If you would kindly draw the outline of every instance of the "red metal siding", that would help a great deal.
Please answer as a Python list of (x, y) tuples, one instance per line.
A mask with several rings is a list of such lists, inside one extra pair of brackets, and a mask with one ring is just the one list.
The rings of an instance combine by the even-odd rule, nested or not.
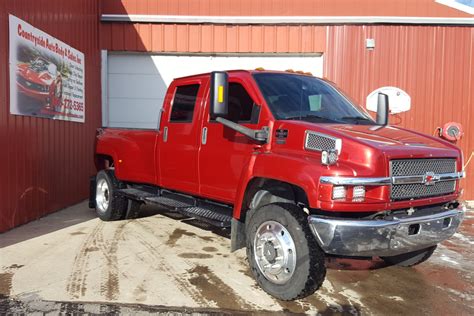
[[(433, 134), (435, 128), (449, 121), (461, 122), (465, 130), (465, 136), (459, 143), (467, 160), (474, 150), (474, 129), (472, 122), (474, 115), (474, 27), (399, 26), (330, 26), (328, 30), (328, 42), (325, 57), (325, 75), (331, 80), (335, 82), (358, 102), (363, 105), (368, 94), (380, 86), (396, 86), (406, 91), (412, 98), (412, 107), (410, 111), (391, 118), (392, 124), (396, 124), (428, 134)], [(474, 161), (471, 161), (467, 169), (468, 179), (464, 185), (466, 199), (470, 200), (474, 199)], [(365, 49), (365, 38), (375, 38), (376, 46), (373, 52)]]
[(258, 53), (291, 53), (324, 52), (326, 43), (326, 26), (293, 26), (231, 25), (196, 25), (174, 24), (157, 24), (101, 23), (101, 48), (114, 51), (193, 52), (218, 53)]
[(189, 0), (102, 0), (102, 14), (146, 14), (169, 15), (179, 15), (256, 16), (359, 16), (416, 16), (439, 17), (472, 17), (469, 14), (437, 3), (433, 0), (304, 0), (203, 0), (197, 1)]
[[(99, 31), (99, 3), (95, 0), (76, 0), (72, 1), (50, 0), (32, 1), (20, 0), (18, 1), (0, 1), (0, 148), (2, 148), (2, 162), (0, 166), (0, 232), (4, 231), (85, 199), (88, 194), (88, 177), (94, 173), (93, 158), (93, 146), (95, 130), (100, 124), (100, 56), (98, 35)], [(85, 54), (85, 83), (86, 111), (84, 124), (22, 116), (9, 115), (9, 97), (8, 14), (12, 14), (72, 46)]]

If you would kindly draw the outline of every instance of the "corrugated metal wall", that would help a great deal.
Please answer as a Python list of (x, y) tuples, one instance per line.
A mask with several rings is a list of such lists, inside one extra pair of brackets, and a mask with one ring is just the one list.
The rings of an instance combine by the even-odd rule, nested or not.
[[(411, 110), (391, 119), (391, 123), (433, 135), (436, 128), (450, 121), (460, 122), (466, 131), (464, 137), (458, 144), (463, 150), (466, 160), (474, 150), (474, 55), (474, 27), (399, 26), (328, 26), (328, 41), (325, 56), (325, 75), (331, 80), (335, 82), (358, 102), (363, 105), (368, 94), (380, 86), (396, 86), (406, 91), (412, 98)], [(467, 168), (468, 181), (464, 183), (465, 193), (464, 197), (469, 200), (474, 200), (474, 158)], [(375, 38), (376, 48), (370, 51), (365, 48), (365, 38)]]
[[(93, 146), (95, 130), (100, 124), (100, 56), (98, 35), (99, 31), (99, 3), (95, 0), (38, 0), (34, 1), (24, 0), (0, 1), (0, 146), (2, 153), (0, 167), (0, 232), (8, 229), (85, 199), (88, 194), (88, 177), (96, 172), (93, 163)], [(56, 37), (85, 54), (85, 87), (86, 105), (85, 124), (21, 116), (9, 115), (9, 94), (8, 17), (9, 13)]]
[(472, 17), (468, 14), (437, 3), (433, 0), (310, 0), (190, 0), (102, 0), (103, 13), (114, 14), (146, 14), (169, 15), (217, 15), (270, 16), (274, 15), (303, 16), (412, 16)]
[(150, 24), (102, 23), (101, 30), (101, 47), (108, 50), (119, 51), (142, 51), (165, 52), (204, 52), (209, 53), (220, 52), (228, 53), (241, 52), (259, 52), (300, 53), (321, 52), (325, 51), (326, 37), (326, 27), (322, 26), (261, 26), (211, 25)]

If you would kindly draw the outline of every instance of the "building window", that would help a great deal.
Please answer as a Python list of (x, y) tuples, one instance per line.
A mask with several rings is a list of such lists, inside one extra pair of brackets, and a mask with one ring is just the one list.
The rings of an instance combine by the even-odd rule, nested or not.
[(194, 84), (190, 85), (177, 86), (173, 102), (171, 115), (170, 122), (192, 122), (194, 110), (199, 89), (200, 85), (198, 84)]

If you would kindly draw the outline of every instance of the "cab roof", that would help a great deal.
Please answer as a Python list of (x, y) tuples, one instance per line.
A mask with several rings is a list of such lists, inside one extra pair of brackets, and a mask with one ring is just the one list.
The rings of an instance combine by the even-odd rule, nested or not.
[[(288, 71), (274, 70), (259, 69), (249, 70), (239, 69), (236, 69), (232, 70), (222, 70), (228, 73), (245, 73), (249, 74), (260, 73), (273, 73), (290, 74), (308, 76), (314, 76), (311, 74), (300, 71), (286, 70)], [(205, 76), (209, 76), (212, 72), (208, 72), (206, 73), (201, 73), (187, 76), (179, 77), (178, 77), (173, 80), (189, 79), (201, 77)]]

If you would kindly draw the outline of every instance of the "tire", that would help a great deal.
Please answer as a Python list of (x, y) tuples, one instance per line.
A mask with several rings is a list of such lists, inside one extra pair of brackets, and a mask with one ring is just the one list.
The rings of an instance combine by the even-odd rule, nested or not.
[(381, 257), (385, 262), (391, 265), (395, 265), (403, 267), (411, 267), (422, 263), (429, 259), (434, 252), (437, 247), (436, 245), (431, 247), (412, 252), (395, 256), (387, 257)]
[(318, 245), (308, 225), (306, 216), (297, 205), (282, 203), (272, 203), (264, 206), (248, 214), (246, 234), (247, 248), (247, 255), (251, 270), (258, 284), (268, 293), (278, 299), (287, 301), (302, 298), (313, 294), (323, 283), (326, 273), (324, 254)]
[(122, 219), (126, 216), (128, 207), (128, 199), (116, 194), (116, 190), (119, 189), (124, 188), (124, 184), (115, 178), (113, 170), (103, 170), (98, 172), (96, 179), (96, 195), (95, 200), (96, 208), (96, 212), (99, 218), (104, 221), (113, 221)]

